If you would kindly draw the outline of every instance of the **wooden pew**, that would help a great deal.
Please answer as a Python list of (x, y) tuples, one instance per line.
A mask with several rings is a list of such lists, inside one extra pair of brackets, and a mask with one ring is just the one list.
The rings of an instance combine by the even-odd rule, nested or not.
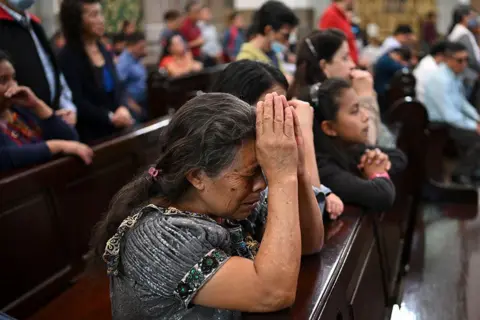
[(159, 133), (168, 123), (168, 119), (162, 119), (127, 135), (94, 147), (95, 157), (92, 165), (86, 167), (77, 158), (67, 157), (0, 179), (0, 252), (2, 252), (2, 272), (0, 276), (0, 310), (19, 318), (29, 315), (64, 289), (85, 266), (84, 257), (87, 251), (92, 229), (107, 209), (110, 200), (117, 191), (136, 174), (138, 169), (154, 161), (157, 151), (157, 144)]
[(186, 102), (195, 96), (200, 92), (207, 92), (219, 73), (224, 69), (226, 65), (220, 65), (205, 69), (201, 71), (175, 78), (170, 78), (156, 71), (150, 74), (148, 84), (149, 117), (156, 118), (169, 114), (170, 110), (175, 111)]
[(428, 143), (427, 138), (428, 115), (426, 110), (420, 102), (410, 97), (406, 97), (396, 101), (391, 107), (385, 117), (387, 125), (398, 129), (397, 147), (405, 153), (408, 159), (408, 164), (404, 173), (397, 177), (393, 177), (397, 195), (394, 207), (382, 216), (381, 223), (381, 230), (384, 234), (383, 244), (384, 252), (383, 256), (387, 257), (387, 265), (389, 277), (388, 282), (389, 295), (391, 300), (395, 300), (398, 287), (397, 278), (408, 261), (407, 251), (409, 252), (413, 229), (416, 221), (417, 209), (421, 200), (422, 189), (426, 175), (425, 162)]
[(341, 219), (326, 226), (327, 241), (321, 253), (303, 258), (299, 277), (296, 300), (293, 307), (279, 312), (266, 314), (244, 314), (244, 319), (252, 320), (283, 319), (345, 319), (384, 319), (386, 308), (379, 257), (376, 243), (372, 229), (373, 225), (370, 216), (364, 214), (360, 208), (348, 207)]
[(416, 98), (415, 86), (416, 88), (416, 80), (411, 70), (407, 68), (403, 68), (396, 73), (389, 84), (389, 88), (386, 95), (386, 105), (391, 106), (401, 99), (407, 97)]

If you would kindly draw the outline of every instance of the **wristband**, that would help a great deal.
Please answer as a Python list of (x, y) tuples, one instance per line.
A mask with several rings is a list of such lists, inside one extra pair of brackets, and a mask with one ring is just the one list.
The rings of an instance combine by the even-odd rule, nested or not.
[(388, 173), (386, 172), (382, 173), (378, 173), (374, 174), (369, 177), (369, 180), (372, 180), (378, 178), (385, 178), (389, 180), (390, 180), (390, 177)]

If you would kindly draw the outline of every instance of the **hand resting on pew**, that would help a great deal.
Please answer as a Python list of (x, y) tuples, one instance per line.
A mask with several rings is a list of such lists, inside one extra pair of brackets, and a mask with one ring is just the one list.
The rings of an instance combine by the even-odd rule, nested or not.
[[(110, 211), (98, 227), (94, 241), (96, 258), (105, 260), (110, 277), (113, 319), (165, 318), (228, 319), (239, 317), (241, 312), (266, 312), (278, 310), (292, 305), (295, 299), (301, 254), (321, 250), (324, 235), (322, 216), (303, 161), (302, 136), (299, 119), (284, 97), (270, 94), (256, 108), (228, 94), (211, 93), (195, 97), (176, 112), (163, 134), (161, 152), (155, 164), (121, 190), (113, 200)], [(267, 195), (265, 177), (269, 185)]]
[(53, 110), (37, 97), (29, 87), (18, 86), (14, 78), (15, 71), (12, 64), (4, 53), (0, 51), (0, 171), (23, 168), (49, 161), (55, 155), (61, 153), (69, 154), (78, 156), (87, 164), (91, 163), (93, 152), (89, 147), (78, 142), (78, 135), (75, 129), (54, 114)]

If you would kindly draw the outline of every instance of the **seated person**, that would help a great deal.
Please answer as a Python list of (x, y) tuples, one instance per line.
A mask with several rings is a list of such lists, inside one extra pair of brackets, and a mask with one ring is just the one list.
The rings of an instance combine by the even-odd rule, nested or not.
[(59, 63), (64, 73), (73, 94), (73, 98), (78, 110), (78, 122), (76, 127), (82, 141), (91, 143), (108, 137), (134, 125), (134, 121), (127, 107), (125, 93), (118, 79), (116, 68), (111, 55), (100, 42), (105, 30), (105, 23), (100, 0), (88, 1), (63, 1), (61, 5), (60, 16), (62, 27), (67, 41), (66, 45), (59, 55)]
[(395, 199), (395, 186), (390, 180), (390, 174), (400, 173), (406, 166), (406, 157), (401, 151), (394, 149), (384, 149), (373, 146), (367, 146), (369, 126), (369, 119), (368, 112), (359, 106), (359, 97), (350, 83), (342, 79), (328, 79), (313, 93), (320, 108), (315, 108), (315, 118), (320, 125), (314, 133), (315, 148), (317, 155), (318, 170), (323, 182), (346, 203), (363, 207), (369, 210), (380, 212), (388, 210), (392, 205)]
[(117, 33), (112, 36), (112, 39), (113, 51), (115, 58), (115, 62), (121, 54), (122, 54), (126, 47), (126, 35), (122, 33)]
[(284, 68), (280, 57), (273, 51), (272, 44), (276, 41), (284, 42), (289, 37), (291, 32), (298, 24), (299, 20), (291, 9), (281, 2), (277, 1), (268, 1), (254, 14), (252, 27), (250, 31), (254, 37), (246, 43), (243, 44), (237, 57), (237, 60), (250, 60), (259, 61), (271, 64), (280, 69), (286, 76), (288, 80), (291, 80), (291, 75), (287, 74)]
[(379, 108), (375, 93), (371, 74), (361, 70), (357, 70), (349, 52), (349, 47), (345, 34), (339, 30), (332, 29), (313, 32), (299, 43), (298, 47), (297, 66), (297, 70), (295, 74), (294, 82), (289, 91), (289, 95), (296, 97), (304, 101), (309, 101), (314, 108), (319, 107), (311, 93), (313, 87), (318, 86), (329, 78), (341, 78), (347, 80), (351, 79), (354, 88), (359, 97), (359, 102), (362, 108), (369, 112), (369, 127), (370, 127), (368, 140), (369, 144), (385, 147), (394, 147), (396, 143), (395, 138), (386, 126), (381, 122)]
[(186, 50), (185, 42), (183, 40), (180, 35), (175, 35), (167, 39), (166, 46), (160, 60), (159, 68), (166, 70), (169, 76), (173, 77), (177, 77), (188, 74), (192, 72), (199, 71), (203, 69), (203, 64), (193, 59), (192, 53)]
[(403, 68), (409, 67), (412, 56), (411, 50), (407, 47), (399, 47), (401, 48), (396, 48), (380, 57), (374, 66), (374, 87), (379, 98), (380, 106), (382, 113), (386, 111), (389, 106), (386, 105), (386, 95), (391, 81), (396, 73)]
[(165, 27), (162, 31), (160, 38), (160, 43), (163, 49), (167, 46), (167, 40), (173, 36), (174, 35), (179, 34), (179, 30), (182, 24), (182, 16), (180, 12), (176, 10), (168, 10), (164, 15), (164, 21)]
[(411, 26), (407, 24), (399, 24), (396, 28), (392, 36), (387, 37), (382, 44), (379, 58), (380, 57), (395, 49), (403, 47), (412, 47), (416, 41), (416, 37), (413, 30)]
[(93, 153), (89, 147), (78, 142), (78, 136), (75, 130), (53, 113), (52, 109), (42, 101), (27, 87), (19, 86), (15, 80), (15, 71), (11, 62), (5, 53), (0, 50), (0, 171), (23, 168), (47, 162), (52, 159), (54, 155), (62, 153), (79, 156), (86, 164), (91, 164)]
[(241, 47), (245, 41), (245, 25), (243, 17), (241, 13), (236, 11), (231, 13), (229, 17), (229, 25), (223, 37), (223, 47), (224, 53), (228, 58), (229, 61), (235, 61), (239, 52)]
[(416, 79), (416, 97), (420, 102), (424, 103), (425, 86), (427, 85), (427, 80), (430, 76), (432, 74), (436, 72), (440, 64), (444, 61), (447, 42), (445, 41), (440, 41), (431, 47), (430, 54), (426, 56), (422, 59), (414, 70), (413, 73)]
[[(241, 60), (232, 63), (227, 66), (223, 72), (219, 74), (211, 89), (211, 92), (219, 92), (231, 94), (241, 99), (251, 105), (256, 105), (259, 101), (263, 101), (268, 93), (276, 93), (279, 95), (285, 95), (288, 89), (288, 83), (286, 79), (279, 69), (271, 65), (260, 62), (245, 60)], [(321, 185), (316, 162), (312, 131), (313, 119), (313, 114), (309, 104), (297, 100), (289, 101), (289, 104), (294, 107), (300, 120), (304, 140), (307, 166), (312, 178), (312, 185), (320, 190), (325, 198), (326, 211), (331, 219), (335, 219), (343, 213), (343, 202), (325, 186)]]
[(425, 106), (428, 112), (430, 121), (435, 122), (447, 123), (451, 126), (450, 131), (450, 136), (456, 143), (460, 150), (461, 158), (453, 173), (453, 181), (465, 184), (471, 184), (472, 180), (480, 180), (480, 116), (474, 106), (469, 103), (464, 94), (463, 85), (461, 77), (463, 72), (468, 65), (468, 52), (466, 47), (460, 43), (448, 43), (445, 52), (445, 60), (433, 74), (427, 79), (425, 89)]
[[(299, 120), (293, 108), (285, 104), (284, 98), (270, 94), (255, 108), (229, 94), (208, 93), (193, 98), (177, 111), (163, 134), (161, 152), (154, 166), (122, 189), (116, 197), (106, 218), (100, 225), (94, 238), (96, 259), (106, 261), (110, 282), (113, 319), (236, 319), (241, 317), (241, 312), (271, 312), (291, 306), (295, 300), (301, 255), (318, 252), (323, 245), (324, 229), (320, 210), (312, 188), (305, 161)], [(266, 179), (269, 183), (267, 205)]]
[(147, 56), (147, 45), (144, 34), (137, 32), (126, 36), (127, 47), (120, 56), (117, 63), (117, 69), (120, 81), (122, 82), (128, 96), (128, 104), (135, 118), (139, 123), (147, 119), (147, 71), (141, 60)]

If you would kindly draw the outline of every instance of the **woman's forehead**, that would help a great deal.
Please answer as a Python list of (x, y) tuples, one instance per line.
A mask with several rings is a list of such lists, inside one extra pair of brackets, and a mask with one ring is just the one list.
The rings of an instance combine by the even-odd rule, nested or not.
[(234, 160), (232, 168), (236, 171), (245, 171), (256, 168), (258, 164), (256, 157), (255, 142), (252, 138), (252, 140), (244, 141), (238, 150)]
[(12, 64), (9, 61), (5, 60), (1, 62), (0, 63), (0, 74), (4, 75), (13, 74), (15, 73), (15, 71)]

